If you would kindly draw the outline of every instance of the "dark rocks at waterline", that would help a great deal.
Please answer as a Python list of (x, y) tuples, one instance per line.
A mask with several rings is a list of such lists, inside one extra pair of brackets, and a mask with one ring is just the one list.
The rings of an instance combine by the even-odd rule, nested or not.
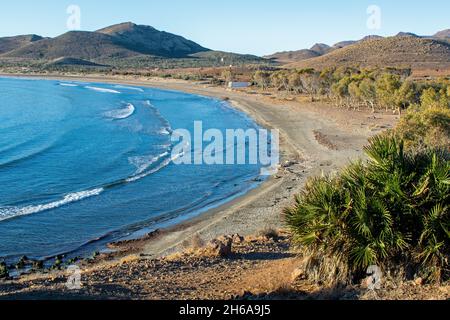
[(29, 262), (29, 259), (25, 256), (21, 257), (20, 259), (15, 266), (16, 269), (20, 270), (25, 268), (27, 264), (29, 264), (30, 260)]
[(64, 256), (62, 255), (58, 255), (55, 259), (54, 263), (51, 267), (51, 269), (55, 269), (60, 270), (62, 268)]
[(35, 260), (37, 261), (33, 261), (32, 267), (34, 268), (32, 269), (39, 270), (40, 270), (44, 268), (44, 262), (39, 260)]
[(0, 279), (4, 279), (9, 277), (9, 272), (7, 266), (5, 262), (0, 262)]

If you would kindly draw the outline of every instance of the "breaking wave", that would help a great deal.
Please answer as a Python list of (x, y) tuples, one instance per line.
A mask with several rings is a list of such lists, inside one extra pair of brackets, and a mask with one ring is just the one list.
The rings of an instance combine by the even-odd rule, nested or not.
[(104, 190), (103, 188), (98, 188), (96, 189), (67, 194), (63, 199), (45, 204), (36, 205), (32, 205), (24, 207), (0, 207), (0, 221), (1, 221), (21, 216), (29, 215), (53, 209), (75, 202), (80, 201), (87, 198), (100, 195)]
[(140, 175), (152, 165), (156, 163), (163, 158), (168, 156), (169, 152), (167, 151), (157, 156), (138, 156), (129, 158), (129, 162), (137, 168), (137, 170), (134, 175)]
[(133, 115), (135, 111), (135, 107), (133, 104), (129, 103), (125, 108), (121, 109), (114, 110), (107, 112), (104, 114), (106, 117), (119, 120), (128, 118)]
[(104, 88), (95, 87), (91, 86), (87, 86), (84, 88), (91, 90), (104, 93), (110, 93), (119, 94), (122, 93), (116, 90)]
[[(153, 174), (158, 172), (162, 169), (168, 166), (173, 161), (174, 161), (183, 155), (184, 154), (179, 154), (174, 156), (169, 156), (169, 151), (166, 155), (170, 157), (166, 158), (154, 168), (150, 170), (147, 171), (145, 170), (140, 173), (136, 173), (133, 177), (126, 179), (126, 182), (129, 183), (134, 182)], [(159, 160), (163, 158), (162, 156)]]
[(78, 86), (77, 84), (69, 83), (59, 83), (60, 86), (71, 87), (78, 87)]
[(146, 100), (144, 104), (150, 108), (153, 112), (156, 117), (161, 121), (162, 125), (161, 129), (158, 132), (158, 134), (163, 135), (171, 135), (173, 132), (171, 125), (168, 120), (163, 117), (158, 109), (148, 100)]
[(131, 90), (140, 92), (144, 92), (144, 90), (140, 88), (127, 86), (120, 85), (116, 85), (115, 88), (120, 89)]

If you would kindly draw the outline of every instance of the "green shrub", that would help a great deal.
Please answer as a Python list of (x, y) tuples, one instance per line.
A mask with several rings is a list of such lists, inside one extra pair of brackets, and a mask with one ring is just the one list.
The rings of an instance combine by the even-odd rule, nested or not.
[(403, 139), (407, 148), (418, 149), (426, 148), (430, 146), (436, 148), (446, 148), (448, 151), (450, 147), (450, 108), (446, 106), (432, 105), (426, 106), (417, 106), (410, 108), (406, 114), (401, 119), (397, 126), (395, 131), (399, 138)]
[(439, 281), (448, 276), (449, 239), (450, 221), (449, 217), (450, 163), (444, 153), (435, 151), (423, 151), (419, 153), (404, 152), (403, 142), (391, 136), (374, 137), (365, 149), (368, 160), (351, 164), (335, 177), (323, 177), (310, 180), (305, 189), (296, 199), (296, 203), (293, 207), (285, 209), (286, 221), (292, 232), (295, 243), (301, 247), (306, 255), (306, 272), (314, 279), (329, 283), (347, 283), (360, 280), (369, 266), (377, 265), (386, 271), (398, 269), (399, 261), (427, 279)]

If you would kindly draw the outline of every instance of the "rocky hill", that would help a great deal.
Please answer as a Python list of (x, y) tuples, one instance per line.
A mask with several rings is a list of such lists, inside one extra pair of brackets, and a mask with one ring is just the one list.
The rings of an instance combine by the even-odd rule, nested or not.
[(0, 54), (2, 54), (25, 46), (29, 44), (43, 39), (43, 38), (37, 35), (24, 35), (20, 36), (8, 37), (0, 38)]
[(450, 29), (447, 29), (436, 33), (433, 37), (435, 38), (442, 39), (450, 39)]
[(124, 45), (118, 39), (111, 36), (100, 33), (79, 31), (71, 31), (55, 38), (40, 40), (14, 50), (2, 55), (8, 57), (47, 60), (51, 60), (63, 57), (70, 57), (78, 59), (93, 60), (108, 57), (113, 57), (122, 58), (140, 54), (128, 48)]
[(274, 54), (266, 57), (289, 67), (304, 68), (323, 68), (331, 66), (350, 66), (373, 67), (406, 67), (416, 69), (427, 69), (440, 70), (450, 68), (450, 29), (441, 31), (432, 36), (420, 36), (416, 34), (408, 32), (399, 32), (396, 36), (386, 38), (375, 35), (369, 35), (358, 41), (344, 41), (337, 43), (331, 47), (325, 44), (317, 44), (310, 49), (305, 49), (297, 51), (283, 52)]
[(315, 51), (308, 49), (302, 49), (304, 50), (279, 52), (268, 56), (265, 56), (265, 58), (270, 59), (279, 63), (290, 63), (292, 62), (305, 60), (321, 56), (321, 54)]
[(302, 61), (322, 56), (334, 51), (357, 43), (363, 41), (374, 38), (379, 36), (368, 36), (358, 41), (345, 41), (339, 42), (331, 46), (322, 43), (318, 43), (309, 49), (305, 49), (294, 51), (290, 51), (280, 52), (270, 55), (266, 56), (265, 58), (284, 64)]
[(190, 54), (207, 51), (207, 49), (195, 43), (180, 36), (158, 30), (149, 26), (142, 26), (131, 23), (124, 23), (105, 28), (95, 32), (77, 31), (71, 31), (55, 38), (41, 39), (35, 39), (39, 41), (31, 41), (18, 43), (14, 46), (10, 45), (3, 50), (3, 56), (7, 57), (50, 60), (62, 57), (69, 57), (89, 60), (107, 58), (124, 58), (143, 54), (156, 56), (173, 58), (184, 57)]
[(331, 52), (325, 55), (315, 58), (292, 63), (287, 67), (306, 68), (311, 67), (321, 69), (330, 66), (349, 66), (372, 67), (409, 67), (415, 69), (437, 69), (450, 68), (450, 43), (434, 39), (402, 34), (403, 35), (386, 38), (374, 38), (362, 41)]
[(99, 33), (111, 36), (118, 40), (129, 49), (144, 54), (167, 57), (177, 58), (201, 52), (211, 51), (194, 42), (186, 39), (180, 36), (169, 33), (163, 31), (159, 31), (150, 26), (139, 25), (129, 22), (105, 28), (97, 31)]

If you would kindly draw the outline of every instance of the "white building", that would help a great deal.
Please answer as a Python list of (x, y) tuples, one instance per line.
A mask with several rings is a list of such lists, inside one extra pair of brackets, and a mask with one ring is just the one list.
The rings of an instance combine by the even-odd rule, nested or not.
[(248, 82), (229, 82), (228, 84), (228, 88), (233, 88), (231, 89), (240, 88), (246, 88), (250, 86), (250, 83)]

